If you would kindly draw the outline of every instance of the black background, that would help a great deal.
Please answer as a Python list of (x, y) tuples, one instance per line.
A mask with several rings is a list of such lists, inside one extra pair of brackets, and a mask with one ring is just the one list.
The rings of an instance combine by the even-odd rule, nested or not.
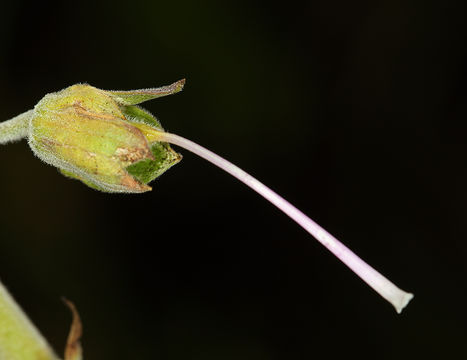
[(141, 195), (112, 195), (100, 193), (68, 179), (34, 157), (25, 141), (1, 147), (0, 277), (60, 355), (71, 317), (59, 298), (63, 295), (77, 303), (85, 328), (83, 343), (86, 359), (311, 359), (315, 358), (404, 359), (460, 359), (467, 356), (466, 267), (466, 204), (467, 30), (465, 1), (324, 1), (269, 3), (254, 1), (131, 1), (103, 2), (9, 2), (3, 5), (0, 26), (0, 119), (7, 119), (31, 108), (45, 94), (82, 81), (104, 89), (128, 89), (161, 86), (186, 77), (187, 83), (183, 93), (146, 103), (145, 107), (159, 117), (166, 129), (200, 143), (245, 169), (300, 208), (398, 285), (416, 295), (401, 315), (293, 222), (235, 179), (186, 151), (182, 162), (152, 184), (154, 191)]

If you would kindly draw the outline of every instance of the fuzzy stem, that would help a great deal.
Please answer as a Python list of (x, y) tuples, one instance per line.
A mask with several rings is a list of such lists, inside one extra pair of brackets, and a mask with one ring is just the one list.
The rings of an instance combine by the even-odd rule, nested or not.
[(160, 133), (161, 139), (159, 140), (177, 145), (190, 151), (212, 163), (238, 179), (269, 201), (274, 205), (299, 224), (303, 228), (313, 236), (379, 294), (393, 305), (399, 314), (413, 297), (413, 295), (402, 290), (366, 263), (353, 252), (315, 222), (294, 206), (283, 198), (253, 177), (233, 164), (207, 149), (189, 140), (177, 135), (168, 133)]
[(0, 123), (0, 144), (4, 144), (10, 142), (16, 141), (26, 137), (28, 134), (29, 125), (29, 121), (32, 115), (34, 110), (30, 110), (9, 120)]
[(4, 286), (0, 283), (0, 360), (58, 360), (58, 358), (42, 336), (17, 304)]

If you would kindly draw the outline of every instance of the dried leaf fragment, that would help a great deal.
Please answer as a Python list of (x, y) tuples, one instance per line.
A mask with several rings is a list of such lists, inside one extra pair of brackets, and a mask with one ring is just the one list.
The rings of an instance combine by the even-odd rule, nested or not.
[(82, 349), (80, 341), (82, 334), (82, 325), (80, 317), (76, 308), (74, 304), (70, 301), (64, 298), (63, 299), (64, 303), (68, 306), (72, 314), (72, 322), (65, 349), (64, 360), (82, 360)]

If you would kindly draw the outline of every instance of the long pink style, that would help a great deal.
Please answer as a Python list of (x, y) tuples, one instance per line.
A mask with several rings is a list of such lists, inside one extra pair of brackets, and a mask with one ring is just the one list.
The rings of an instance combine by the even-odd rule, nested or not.
[(240, 168), (207, 149), (187, 139), (177, 135), (169, 133), (161, 133), (161, 141), (177, 145), (190, 151), (212, 163), (238, 179), (269, 201), (291, 218), (314, 237), (379, 294), (385, 299), (392, 304), (399, 314), (413, 297), (413, 294), (403, 291), (381, 274), (365, 262), (347, 247), (338, 240), (319, 225), (290, 203), (279, 195)]

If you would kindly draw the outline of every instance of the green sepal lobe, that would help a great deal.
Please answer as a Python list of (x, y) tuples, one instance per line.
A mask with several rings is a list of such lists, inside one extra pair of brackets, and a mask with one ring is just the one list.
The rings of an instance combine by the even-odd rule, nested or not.
[(164, 131), (159, 121), (150, 113), (144, 109), (140, 107), (134, 105), (132, 106), (121, 106), (121, 110), (125, 117), (129, 122), (144, 123), (160, 131)]
[(106, 91), (115, 101), (122, 105), (135, 105), (150, 100), (160, 97), (170, 95), (179, 92), (183, 89), (185, 82), (185, 78), (170, 85), (157, 88), (143, 89), (127, 91)]
[(140, 161), (127, 167), (126, 169), (128, 173), (142, 183), (146, 184), (152, 181), (161, 175), (171, 167), (181, 161), (182, 156), (176, 152), (166, 143), (158, 142), (151, 144), (151, 150), (155, 160), (147, 159)]

